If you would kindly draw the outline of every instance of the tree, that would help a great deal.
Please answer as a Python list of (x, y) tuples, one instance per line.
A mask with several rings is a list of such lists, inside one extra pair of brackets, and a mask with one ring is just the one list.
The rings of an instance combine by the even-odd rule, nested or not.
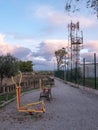
[(32, 72), (33, 70), (33, 65), (32, 61), (19, 61), (18, 65), (19, 63), (19, 70), (22, 72)]
[[(80, 7), (78, 7), (78, 3), (82, 1), (80, 0), (66, 0), (65, 6), (65, 10), (69, 12), (73, 12), (78, 11)], [(84, 0), (86, 8), (89, 8), (93, 9), (95, 15), (96, 13), (98, 18), (98, 0)]]
[(5, 77), (11, 78), (10, 77), (15, 75), (17, 73), (18, 69), (18, 59), (14, 57), (9, 54), (8, 54), (4, 56), (2, 56), (4, 55), (0, 56), (0, 71), (1, 85), (3, 80)]
[(63, 61), (64, 57), (67, 53), (63, 47), (62, 49), (60, 49), (56, 51), (55, 50), (55, 54), (57, 61), (57, 70), (60, 70), (60, 67), (62, 63), (63, 65)]
[(1, 83), (1, 85), (4, 77), (5, 77), (4, 64), (5, 64), (4, 61), (4, 57), (2, 56), (0, 56), (0, 73)]

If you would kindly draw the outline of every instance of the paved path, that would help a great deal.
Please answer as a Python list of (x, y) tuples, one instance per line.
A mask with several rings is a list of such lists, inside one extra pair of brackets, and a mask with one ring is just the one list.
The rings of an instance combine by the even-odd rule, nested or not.
[[(46, 105), (46, 113), (42, 114), (37, 114), (31, 115), (24, 113), (18, 113), (16, 107), (16, 101), (13, 102), (8, 105), (0, 110), (0, 130), (98, 130), (98, 95), (92, 94), (85, 91), (81, 90), (80, 89), (71, 87), (68, 85), (56, 80), (55, 82), (55, 86), (52, 89), (52, 93), (53, 99), (50, 103), (47, 101), (45, 101)], [(39, 97), (39, 91), (33, 91), (35, 92), (30, 92), (22, 96), (22, 104), (26, 103), (31, 102), (34, 100), (38, 101)]]

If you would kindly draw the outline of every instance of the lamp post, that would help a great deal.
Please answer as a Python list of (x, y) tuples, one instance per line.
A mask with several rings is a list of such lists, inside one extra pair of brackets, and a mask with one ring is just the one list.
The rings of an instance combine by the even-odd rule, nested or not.
[(63, 49), (65, 54), (64, 55), (64, 81), (66, 81), (66, 55), (67, 51), (66, 53), (66, 48), (61, 48)]
[(56, 65), (55, 64), (56, 59), (54, 57), (53, 59), (53, 74), (55, 78)]

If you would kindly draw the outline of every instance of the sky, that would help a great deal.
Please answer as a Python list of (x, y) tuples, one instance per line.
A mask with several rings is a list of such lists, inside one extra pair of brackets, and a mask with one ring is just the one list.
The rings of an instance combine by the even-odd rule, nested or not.
[(80, 3), (79, 7), (81, 7), (80, 11), (70, 14), (66, 13), (65, 8), (65, 0), (4, 0), (0, 1), (0, 55), (5, 55), (8, 53), (20, 59), (21, 60), (26, 60), (24, 61), (30, 60), (33, 62), (34, 66), (34, 70), (54, 70), (56, 67), (55, 51), (64, 47), (66, 48), (68, 45), (68, 25), (71, 21), (75, 23), (75, 22), (79, 21), (80, 23), (80, 28), (83, 32), (83, 48), (81, 52), (81, 58), (85, 57), (88, 61), (92, 58), (93, 60), (93, 53), (97, 53), (98, 51), (98, 21), (97, 16), (93, 14), (92, 10), (88, 9), (85, 8), (83, 3)]

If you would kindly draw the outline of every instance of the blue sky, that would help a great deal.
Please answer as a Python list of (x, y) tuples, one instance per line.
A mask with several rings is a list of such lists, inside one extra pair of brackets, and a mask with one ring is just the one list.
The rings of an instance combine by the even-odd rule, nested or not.
[[(34, 68), (36, 70), (40, 70), (40, 69), (44, 70), (53, 69), (56, 65), (56, 63), (54, 53), (57, 50), (67, 46), (68, 36), (68, 29), (67, 27), (71, 20), (74, 22), (80, 21), (80, 27), (84, 34), (84, 49), (87, 50), (87, 53), (90, 52), (90, 54), (94, 52), (98, 52), (97, 46), (98, 42), (98, 20), (95, 15), (93, 15), (91, 10), (86, 10), (82, 5), (82, 10), (73, 14), (68, 15), (65, 11), (64, 8), (65, 4), (65, 0), (2, 0), (4, 1), (0, 1), (0, 52), (1, 56), (3, 54), (10, 53), (18, 58), (22, 60), (32, 60), (35, 65)], [(86, 53), (82, 53), (82, 56), (89, 58), (90, 55), (86, 55)]]

